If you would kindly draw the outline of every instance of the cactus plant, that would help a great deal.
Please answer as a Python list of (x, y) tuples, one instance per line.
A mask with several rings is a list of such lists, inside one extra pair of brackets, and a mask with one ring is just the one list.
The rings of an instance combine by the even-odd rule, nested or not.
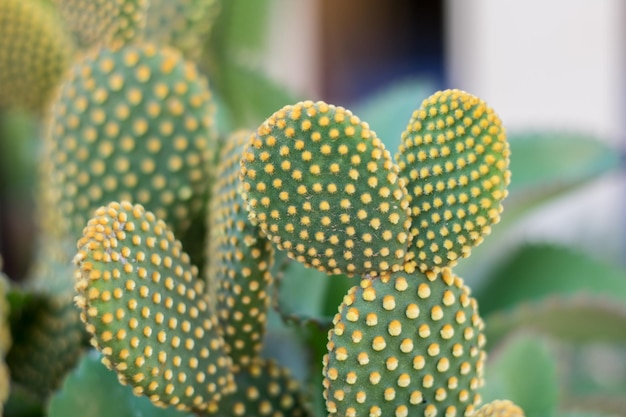
[[(604, 271), (601, 266), (572, 262), (564, 269), (550, 250), (538, 251), (554, 268), (526, 269), (526, 261), (485, 281), (475, 300), (470, 289), (476, 281), (459, 277), (458, 260), (469, 257), (500, 219), (509, 183), (509, 145), (500, 119), (484, 101), (462, 90), (444, 90), (427, 97), (408, 120), (395, 155), (384, 146), (389, 137), (348, 109), (323, 102), (293, 100), (270, 84), (259, 83), (254, 70), (227, 72), (220, 62), (200, 62), (204, 52), (237, 60), (239, 55), (204, 45), (219, 6), (216, 0), (45, 0), (0, 0), (0, 23), (22, 19), (60, 37), (47, 51), (70, 70), (42, 88), (42, 97), (54, 88), (57, 94), (29, 101), (17, 97), (28, 89), (17, 84), (4, 106), (20, 101), (46, 112), (37, 201), (40, 232), (32, 269), (23, 283), (0, 288), (0, 303), (10, 301), (10, 334), (0, 332), (0, 353), (11, 372), (9, 415), (23, 415), (14, 408), (27, 396), (54, 417), (85, 412), (103, 417), (114, 414), (180, 416), (198, 415), (373, 416), (559, 416), (555, 357), (531, 333), (518, 340), (509, 335), (529, 327), (567, 343), (595, 340), (623, 343), (622, 270), (591, 283), (587, 276)], [(254, 130), (215, 129), (215, 106), (204, 70), (231, 104), (233, 125), (253, 120)], [(6, 49), (21, 48), (12, 25), (0, 25), (10, 39), (0, 46), (0, 70)], [(324, 305), (302, 315), (296, 309), (306, 296), (308, 309), (321, 293)], [(599, 300), (562, 295), (592, 287)], [(9, 383), (0, 360), (0, 403)], [(403, 89), (403, 106), (421, 96)], [(72, 31), (81, 55), (74, 56), (74, 45), (62, 25)], [(486, 349), (496, 344), (507, 350), (496, 351), (488, 363)], [(392, 110), (381, 116), (391, 125), (398, 113)], [(484, 322), (478, 310), (482, 299), (488, 313)], [(523, 303), (538, 297), (531, 312)], [(577, 326), (562, 325), (575, 316)], [(238, 7), (224, 5), (230, 14)]]

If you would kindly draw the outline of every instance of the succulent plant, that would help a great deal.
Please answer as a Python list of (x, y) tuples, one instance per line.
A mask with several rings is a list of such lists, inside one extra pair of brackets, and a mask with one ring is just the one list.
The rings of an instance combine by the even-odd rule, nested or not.
[(328, 273), (358, 275), (400, 270), (410, 241), (409, 229), (410, 223), (409, 201), (404, 181), (399, 179), (399, 171), (381, 141), (367, 125), (349, 111), (321, 102), (315, 103), (308, 101), (283, 108), (267, 119), (260, 127), (244, 153), (241, 175), (243, 194), (251, 219), (279, 248), (286, 250), (291, 258)]
[[(0, 107), (22, 106), (45, 113), (37, 202), (40, 233), (32, 267), (23, 283), (6, 285), (0, 273), (0, 402), (23, 389), (30, 401), (48, 404), (51, 417), (64, 415), (97, 388), (97, 417), (119, 413), (176, 416), (414, 416), (479, 417), (502, 416), (563, 416), (557, 408), (556, 366), (548, 347), (525, 332), (519, 340), (508, 336), (528, 326), (570, 343), (591, 339), (624, 342), (623, 275), (620, 271), (590, 283), (587, 275), (598, 272), (597, 264), (566, 261), (571, 267), (560, 279), (551, 279), (563, 267), (545, 268), (556, 257), (540, 247), (541, 269), (521, 272), (523, 259), (484, 285), (474, 299), (468, 283), (458, 276), (457, 262), (471, 255), (499, 221), (510, 181), (509, 146), (501, 120), (482, 99), (460, 90), (442, 90), (425, 99), (408, 120), (396, 154), (386, 149), (385, 135), (348, 109), (319, 101), (292, 102), (265, 84), (249, 92), (259, 79), (239, 67), (199, 61), (208, 50), (214, 58), (234, 55), (205, 43), (221, 4), (216, 0), (0, 0), (0, 88)], [(253, 130), (230, 130), (221, 124), (218, 139), (213, 94), (206, 81), (210, 76), (227, 96), (234, 126), (279, 108)], [(314, 360), (300, 368), (271, 349), (286, 329), (312, 345), (294, 357)], [(313, 286), (325, 296), (317, 318), (284, 309), (285, 293), (296, 306)], [(307, 281), (302, 290), (282, 293), (282, 272), (297, 284)], [(505, 344), (490, 363), (486, 363), (486, 341)], [(114, 393), (98, 387), (102, 376), (122, 382)], [(599, 298), (562, 296), (592, 287)], [(390, 108), (380, 114), (390, 124), (398, 115)], [(327, 274), (329, 284), (310, 284), (314, 276)], [(524, 389), (535, 377), (542, 395)], [(109, 410), (107, 397), (127, 396)], [(414, 103), (415, 97), (403, 89), (403, 103)], [(480, 317), (479, 306), (487, 307), (486, 322)], [(504, 312), (504, 307), (516, 304), (523, 307)], [(237, 79), (243, 86), (223, 85)], [(17, 394), (12, 404), (26, 402)]]
[(491, 226), (499, 221), (502, 208), (501, 202), (507, 195), (506, 188), (510, 181), (509, 162), (509, 146), (500, 120), (493, 110), (477, 97), (458, 90), (448, 90), (436, 93), (424, 101), (419, 109), (414, 112), (402, 137), (402, 144), (396, 157), (402, 176), (406, 179), (412, 201), (412, 253), (421, 271), (438, 270), (443, 267), (456, 265), (459, 259), (469, 256), (473, 247), (481, 243), (484, 237), (490, 233)]
[(365, 278), (347, 294), (334, 320), (334, 326), (329, 334), (328, 355), (325, 359), (324, 375), (325, 395), (329, 414), (344, 416), (396, 416), (421, 415), (430, 416), (442, 413), (448, 416), (470, 415), (481, 401), (478, 389), (483, 385), (484, 349), (483, 321), (478, 314), (476, 301), (471, 297), (469, 288), (447, 268), (439, 275), (429, 278), (417, 271), (406, 273), (402, 271), (384, 275), (376, 279)]
[(68, 33), (65, 32), (55, 11), (41, 0), (0, 0), (0, 92), (0, 107), (21, 107), (38, 112), (43, 112), (64, 72), (70, 64), (74, 54), (74, 44)]
[[(222, 150), (208, 221), (206, 287), (177, 240), (160, 217), (126, 201), (99, 208), (84, 230), (75, 261), (80, 271), (77, 301), (94, 345), (105, 354), (104, 364), (117, 371), (121, 381), (132, 385), (136, 393), (147, 395), (156, 405), (174, 405), (185, 410), (214, 411), (243, 407), (249, 372), (260, 372), (259, 357), (272, 277), (270, 273), (274, 246), (305, 265), (326, 272), (361, 276), (361, 282), (347, 293), (334, 319), (324, 360), (324, 396), (329, 414), (342, 416), (423, 415), (472, 415), (480, 405), (485, 355), (484, 325), (468, 287), (436, 256), (415, 255), (409, 247), (413, 238), (421, 239), (426, 227), (412, 228), (428, 201), (443, 198), (457, 213), (466, 207), (468, 219), (482, 227), (477, 237), (470, 228), (452, 228), (443, 237), (465, 244), (469, 238), (476, 245), (489, 230), (473, 206), (480, 193), (473, 192), (474, 183), (484, 186), (483, 176), (502, 186), (490, 193), (495, 202), (481, 205), (482, 210), (501, 203), (508, 180), (508, 149), (494, 113), (470, 94), (456, 90), (434, 94), (414, 116), (436, 115), (427, 107), (435, 103), (465, 110), (454, 114), (470, 129), (467, 135), (460, 128), (438, 145), (455, 147), (454, 161), (463, 169), (465, 160), (473, 170), (476, 157), (463, 153), (476, 136), (489, 143), (488, 135), (497, 135), (496, 151), (477, 153), (497, 169), (495, 175), (477, 166), (477, 174), (459, 172), (459, 196), (445, 199), (447, 188), (434, 186), (423, 202), (416, 190), (427, 187), (402, 158), (411, 163), (422, 154), (406, 138), (399, 154), (400, 166), (396, 165), (376, 134), (350, 111), (321, 102), (303, 102), (278, 110), (253, 133), (241, 131), (231, 135)], [(216, 372), (203, 375), (199, 384), (192, 382), (188, 362)], [(199, 335), (183, 334), (173, 323), (187, 323), (187, 332), (203, 328)], [(485, 132), (481, 137), (468, 120), (473, 117)], [(444, 127), (435, 121), (424, 123), (431, 132)], [(411, 121), (408, 129), (419, 130), (419, 122)], [(172, 369), (181, 368), (178, 384)], [(499, 127), (497, 133), (480, 119)], [(490, 226), (500, 217), (491, 215)], [(440, 157), (429, 149), (430, 158)], [(185, 315), (193, 311), (193, 321)]]

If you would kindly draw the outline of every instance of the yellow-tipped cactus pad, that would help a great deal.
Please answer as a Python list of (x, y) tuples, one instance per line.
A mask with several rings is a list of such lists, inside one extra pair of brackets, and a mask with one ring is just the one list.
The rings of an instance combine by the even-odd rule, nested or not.
[(103, 362), (118, 373), (121, 382), (133, 386), (134, 394), (147, 396), (156, 405), (196, 411), (205, 410), (211, 402), (217, 401), (234, 389), (232, 362), (224, 350), (224, 341), (219, 329), (214, 307), (209, 304), (204, 281), (198, 278), (196, 268), (190, 264), (189, 258), (165, 223), (139, 206), (127, 202), (110, 204), (97, 210), (94, 217), (90, 220), (78, 245), (79, 250), (75, 258), (78, 270), (76, 303), (82, 310), (81, 317), (93, 338), (92, 342), (104, 355)]
[(524, 417), (524, 413), (522, 409), (509, 400), (495, 400), (482, 406), (472, 417)]
[(509, 148), (501, 121), (491, 108), (478, 98), (461, 90), (448, 90), (439, 92), (424, 100), (420, 109), (415, 111), (403, 135), (399, 153), (396, 158), (411, 197), (413, 245), (411, 250), (420, 271), (435, 270), (456, 265), (458, 259), (469, 256), (471, 249), (481, 243), (484, 237), (490, 233), (492, 225), (499, 221), (502, 210), (501, 202), (507, 195), (506, 187), (510, 181), (509, 162)]
[(389, 153), (369, 126), (348, 110), (321, 102), (307, 101), (284, 107), (266, 120), (251, 138), (243, 157), (241, 176), (243, 192), (252, 221), (258, 224), (264, 233), (291, 257), (310, 267), (332, 274), (344, 273), (349, 275), (376, 274), (384, 271), (400, 269), (409, 243), (410, 212), (406, 188)]
[(328, 354), (324, 360), (324, 392), (329, 416), (368, 416), (379, 417), (436, 416), (469, 416), (482, 401), (477, 391), (483, 385), (484, 351), (483, 321), (478, 314), (476, 301), (470, 296), (468, 287), (447, 268), (440, 275), (398, 272), (383, 275), (379, 278), (364, 279), (346, 295), (334, 320), (334, 327), (329, 331)]

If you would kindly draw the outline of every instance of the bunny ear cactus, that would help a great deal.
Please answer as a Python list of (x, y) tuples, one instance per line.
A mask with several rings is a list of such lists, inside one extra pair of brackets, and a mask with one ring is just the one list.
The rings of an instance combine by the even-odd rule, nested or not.
[(120, 48), (102, 48), (94, 50), (74, 65), (62, 85), (52, 107), (44, 153), (43, 184), (48, 189), (44, 209), (55, 208), (60, 212), (49, 218), (43, 229), (62, 235), (78, 236), (95, 208), (110, 201), (129, 200), (143, 204), (173, 226), (176, 233), (181, 233), (189, 227), (190, 219), (203, 208), (216, 139), (212, 118), (214, 110), (206, 80), (199, 75), (194, 65), (184, 60), (178, 51), (145, 44), (135, 44)]
[[(135, 395), (145, 395), (157, 406), (173, 406), (179, 409), (212, 415), (246, 415), (251, 412), (265, 415), (307, 416), (308, 412), (298, 384), (285, 369), (272, 361), (260, 358), (254, 348), (247, 359), (233, 345), (229, 348), (236, 362), (227, 353), (227, 343), (214, 305), (203, 280), (198, 278), (197, 268), (189, 263), (189, 258), (165, 223), (139, 205), (115, 202), (98, 209), (84, 230), (75, 259), (78, 270), (76, 285), (76, 303), (82, 311), (81, 318), (92, 337), (92, 344), (104, 354), (103, 363), (116, 372), (121, 382), (132, 386)], [(255, 334), (242, 333), (242, 337), (249, 337), (248, 346), (256, 346)], [(223, 327), (233, 326), (233, 321)]]
[(352, 288), (345, 298), (334, 321), (334, 327), (329, 334), (328, 355), (325, 360), (324, 375), (325, 394), (328, 410), (332, 415), (361, 416), (404, 416), (415, 415), (434, 416), (439, 410), (447, 416), (470, 415), (480, 402), (480, 396), (477, 391), (483, 384), (483, 372), (485, 356), (484, 347), (483, 323), (477, 311), (477, 303), (461, 280), (446, 268), (442, 274), (429, 278), (416, 271), (412, 273), (398, 272), (372, 280), (367, 278), (358, 286)]
[(455, 266), (459, 259), (469, 256), (473, 247), (478, 245), (491, 230), (491, 226), (499, 221), (502, 210), (501, 202), (507, 195), (506, 186), (510, 183), (509, 160), (509, 146), (500, 120), (493, 110), (477, 97), (460, 90), (447, 90), (433, 95), (423, 102), (421, 108), (415, 111), (403, 135), (399, 153), (396, 157), (402, 176), (406, 180), (411, 198), (413, 241), (411, 251), (420, 271), (438, 271), (442, 268)]
[(471, 247), (479, 244), (499, 217), (508, 182), (508, 145), (498, 117), (481, 100), (457, 89), (434, 93), (414, 114), (404, 135), (396, 166), (375, 133), (348, 110), (324, 103), (303, 102), (281, 109), (267, 119), (250, 139), (241, 161), (240, 181), (250, 218), (277, 247), (305, 265), (326, 272), (361, 276), (361, 283), (348, 291), (329, 332), (328, 353), (324, 358), (324, 395), (329, 416), (471, 416), (480, 405), (485, 360), (483, 322), (468, 287), (449, 269), (459, 258), (469, 256)]
[(85, 229), (75, 260), (81, 274), (76, 284), (77, 296), (76, 303), (82, 310), (81, 317), (93, 338), (92, 342), (104, 355), (104, 364), (118, 372), (121, 383), (133, 385), (136, 395), (146, 395), (158, 406), (172, 405), (180, 409), (200, 411), (235, 389), (230, 356), (226, 355), (223, 338), (219, 331), (217, 318), (205, 292), (205, 283), (198, 278), (198, 272), (162, 220), (158, 220), (154, 214), (129, 203), (113, 203), (98, 210)]
[(0, 0), (0, 107), (18, 106), (39, 112), (43, 111), (50, 99), (54, 89), (69, 66), (74, 52), (73, 40), (65, 31), (59, 18), (49, 6), (38, 0)]
[(306, 101), (281, 109), (271, 116), (260, 126), (243, 153), (241, 175), (243, 194), (251, 219), (280, 249), (285, 250), (291, 258), (329, 274), (372, 275), (400, 269), (410, 241), (409, 228), (411, 223), (407, 190), (389, 153), (369, 126), (348, 110), (321, 102)]
[(209, 261), (209, 266), (206, 274), (210, 290), (214, 293), (227, 347), (227, 351), (237, 364), (249, 365), (251, 359), (259, 355), (266, 326), (270, 298), (269, 287), (274, 281), (270, 271), (273, 261), (273, 249), (270, 242), (260, 234), (259, 228), (248, 223), (244, 202), (238, 192), (238, 175), (244, 146), (252, 132), (243, 130), (234, 133), (227, 139), (220, 155), (216, 181), (213, 188), (208, 225), (209, 234), (206, 257)]

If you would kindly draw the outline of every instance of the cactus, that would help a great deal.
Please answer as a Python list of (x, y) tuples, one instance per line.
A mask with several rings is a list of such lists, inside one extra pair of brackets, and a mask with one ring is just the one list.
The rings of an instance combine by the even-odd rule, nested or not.
[(55, 207), (58, 211), (43, 226), (44, 231), (63, 236), (79, 236), (84, 224), (98, 206), (114, 200), (132, 200), (145, 205), (181, 233), (189, 227), (189, 219), (202, 210), (216, 139), (212, 124), (213, 109), (210, 92), (203, 77), (198, 74), (193, 64), (184, 60), (178, 52), (145, 44), (135, 44), (120, 48), (98, 48), (74, 65), (61, 87), (52, 107), (44, 158), (43, 179), (48, 196), (42, 205), (48, 210)]
[(42, 112), (50, 99), (54, 89), (73, 58), (74, 45), (69, 35), (64, 31), (54, 10), (40, 0), (0, 0), (0, 107), (22, 107), (38, 112)]
[(499, 221), (502, 208), (501, 201), (507, 196), (506, 187), (510, 183), (509, 160), (509, 146), (500, 120), (493, 110), (478, 98), (460, 90), (448, 90), (434, 94), (424, 101), (419, 109), (415, 111), (403, 135), (400, 150), (396, 157), (402, 176), (406, 179), (412, 201), (412, 214), (413, 254), (420, 270), (425, 271), (455, 266), (459, 259), (469, 256), (473, 247), (481, 243), (484, 237), (490, 233), (491, 226)]
[(334, 327), (329, 334), (328, 355), (325, 359), (324, 376), (325, 395), (328, 410), (332, 415), (349, 416), (425, 415), (430, 416), (441, 412), (448, 416), (472, 414), (474, 407), (481, 403), (477, 390), (483, 385), (484, 350), (483, 322), (478, 314), (476, 301), (470, 297), (468, 287), (448, 269), (444, 269), (441, 275), (429, 278), (416, 271), (410, 274), (401, 271), (372, 280), (365, 278), (347, 294), (334, 321)]
[(72, 32), (78, 45), (84, 49), (88, 49), (95, 46), (105, 46), (117, 43), (126, 43), (137, 40), (141, 40), (146, 25), (149, 0), (123, 0), (119, 1), (103, 0), (53, 0), (64, 20)]
[[(324, 272), (361, 276), (361, 282), (347, 293), (333, 321), (323, 366), (325, 404), (330, 416), (472, 415), (480, 405), (485, 355), (484, 325), (468, 287), (438, 257), (416, 253), (411, 238), (421, 239), (425, 220), (418, 217), (426, 204), (415, 191), (424, 186), (411, 168), (415, 139), (405, 139), (395, 164), (380, 140), (367, 124), (344, 108), (307, 101), (284, 107), (268, 118), (255, 132), (240, 131), (228, 138), (220, 154), (208, 220), (207, 265), (204, 283), (161, 217), (127, 201), (100, 207), (83, 231), (75, 261), (79, 269), (77, 305), (95, 346), (104, 353), (103, 362), (118, 373), (121, 382), (132, 385), (135, 393), (146, 395), (157, 405), (211, 413), (245, 413), (260, 406), (265, 395), (268, 410), (279, 410), (282, 403), (270, 402), (271, 392), (260, 389), (275, 368), (259, 356), (265, 331), (274, 247), (297, 261)], [(476, 171), (501, 187), (489, 194), (496, 200), (480, 209), (498, 208), (508, 182), (508, 149), (502, 133), (487, 129), (491, 135), (498, 133), (500, 164), (486, 157), (500, 174)], [(450, 99), (479, 106), (472, 115), (498, 125), (492, 112), (466, 92), (440, 92), (424, 102), (426, 106)], [(473, 209), (474, 200), (458, 202), (481, 228), (479, 237), (453, 227), (445, 237), (463, 245), (470, 238), (475, 244), (489, 231), (479, 218), (485, 213)], [(193, 382), (189, 363), (215, 370)], [(436, 187), (426, 194), (426, 199), (446, 198), (446, 188)], [(464, 187), (484, 186), (484, 181), (470, 172)], [(472, 142), (457, 129), (458, 139), (466, 146)], [(424, 112), (432, 116), (434, 112), (421, 109), (414, 116), (423, 119)], [(187, 323), (187, 336), (175, 324)], [(205, 330), (194, 337), (190, 333), (194, 327)], [(305, 408), (298, 406), (292, 412), (306, 414)], [(180, 367), (178, 381), (173, 374), (173, 367)], [(418, 130), (418, 122), (411, 121), (409, 129)], [(193, 321), (185, 314), (194, 310)], [(285, 404), (300, 404), (291, 398)], [(178, 349), (186, 339), (186, 350)]]
[(512, 402), (508, 400), (495, 400), (491, 402), (482, 406), (474, 415), (476, 417), (524, 417), (524, 412), (516, 405)]
[[(0, 107), (21, 106), (45, 114), (37, 203), (40, 233), (32, 268), (22, 283), (7, 287), (0, 275), (0, 405), (12, 387), (6, 410), (25, 403), (43, 407), (60, 387), (61, 406), (48, 415), (73, 415), (88, 404), (99, 417), (118, 414), (230, 416), (234, 415), (307, 416), (327, 414), (331, 417), (386, 416), (465, 417), (518, 416), (556, 415), (573, 404), (557, 404), (556, 363), (532, 343), (490, 362), (484, 378), (486, 339), (497, 344), (516, 329), (530, 327), (572, 344), (592, 340), (623, 342), (626, 309), (606, 298), (622, 288), (621, 274), (589, 284), (588, 275), (602, 273), (595, 263), (589, 272), (562, 268), (553, 254), (541, 250), (541, 271), (550, 270), (548, 285), (540, 274), (516, 286), (505, 273), (485, 288), (499, 296), (482, 305), (485, 326), (467, 283), (456, 274), (458, 261), (472, 254), (500, 219), (509, 181), (509, 147), (501, 120), (483, 100), (460, 90), (439, 91), (423, 101), (407, 123), (395, 156), (384, 147), (383, 136), (350, 110), (322, 102), (304, 101), (284, 106), (293, 99), (265, 83), (243, 63), (198, 62), (205, 52), (233, 60), (232, 42), (217, 39), (207, 50), (206, 40), (221, 4), (215, 0), (0, 0)], [(233, 123), (254, 120), (255, 129), (233, 132), (220, 124), (224, 139), (218, 141), (213, 100), (202, 70), (218, 83)], [(296, 279), (307, 279), (307, 288), (314, 288), (304, 314), (294, 310)], [(294, 338), (311, 342), (305, 353), (298, 342), (276, 353), (271, 345), (288, 331), (285, 325), (305, 327), (293, 330)], [(603, 298), (566, 298), (562, 295), (590, 287)], [(99, 386), (102, 374), (127, 386), (117, 391)], [(375, 110), (390, 125), (400, 111)], [(309, 355), (316, 361), (309, 367), (291, 365)], [(316, 270), (300, 278), (296, 262)], [(61, 385), (69, 370), (86, 361), (69, 379), (71, 383)], [(237, 22), (238, 7), (227, 6), (227, 16)], [(279, 285), (282, 274), (291, 274), (288, 286)], [(542, 295), (529, 309), (528, 294)], [(325, 291), (324, 306), (311, 307)], [(315, 274), (336, 275), (315, 283)], [(100, 354), (85, 355), (90, 343)], [(263, 123), (255, 119), (276, 109)], [(564, 145), (554, 142), (550, 157)], [(124, 396), (113, 408), (106, 402)], [(7, 330), (5, 305), (11, 306)]]
[(321, 102), (315, 103), (307, 101), (283, 108), (266, 120), (260, 127), (244, 153), (241, 175), (243, 194), (251, 219), (281, 249), (285, 249), (291, 258), (330, 274), (364, 275), (401, 269), (409, 241), (410, 216), (407, 192), (389, 153), (367, 124), (347, 110)]
[(248, 365), (253, 358), (259, 355), (265, 330), (270, 299), (269, 288), (274, 281), (270, 269), (273, 263), (273, 248), (256, 227), (249, 224), (244, 203), (238, 192), (238, 177), (243, 148), (250, 135), (250, 131), (243, 130), (234, 133), (228, 138), (219, 158), (218, 173), (213, 189), (208, 226), (209, 233), (206, 257), (210, 261), (206, 276), (210, 290), (214, 293), (214, 297), (227, 346), (227, 351), (237, 364)]
[(136, 394), (145, 394), (157, 405), (170, 405), (189, 410), (202, 410), (234, 389), (231, 359), (225, 353), (224, 340), (219, 331), (217, 319), (205, 293), (203, 281), (198, 278), (198, 272), (163, 221), (140, 206), (113, 203), (97, 210), (95, 216), (90, 220), (78, 245), (79, 251), (74, 261), (79, 266), (80, 276), (75, 286), (78, 293), (77, 304), (82, 310), (81, 317), (92, 336), (92, 342), (105, 356), (104, 361), (107, 366), (117, 371), (121, 382), (132, 385)]

